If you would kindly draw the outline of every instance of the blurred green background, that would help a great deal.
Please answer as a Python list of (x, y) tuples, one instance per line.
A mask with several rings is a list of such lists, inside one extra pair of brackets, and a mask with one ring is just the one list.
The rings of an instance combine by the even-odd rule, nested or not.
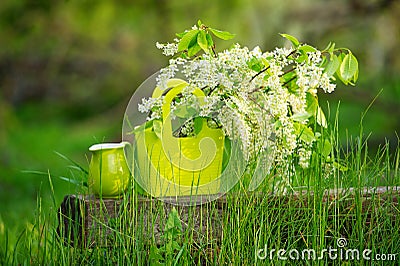
[(0, 3), (0, 223), (0, 229), (23, 224), (33, 217), (39, 190), (43, 198), (43, 205), (51, 207), (50, 189), (48, 177), (21, 172), (25, 170), (37, 170), (51, 173), (57, 204), (65, 194), (78, 192), (79, 188), (57, 178), (60, 175), (70, 177), (77, 175), (68, 167), (69, 163), (54, 153), (54, 150), (71, 158), (87, 168), (90, 155), (87, 148), (92, 144), (103, 141), (116, 142), (121, 141), (121, 127), (124, 110), (133, 92), (147, 77), (167, 64), (167, 60), (155, 46), (156, 41), (163, 42), (172, 41), (174, 34), (190, 27), (200, 19), (207, 25), (238, 34), (234, 41), (250, 47), (259, 46), (264, 50), (270, 50), (285, 43), (278, 33), (292, 34), (301, 40), (322, 49), (332, 40), (339, 46), (350, 48), (359, 59), (360, 78), (356, 87), (339, 86), (333, 95), (323, 95), (320, 100), (326, 111), (329, 107), (333, 114), (340, 100), (340, 127), (344, 137), (357, 134), (361, 115), (375, 96), (383, 90), (363, 121), (365, 134), (372, 133), (369, 139), (371, 148), (376, 148), (387, 139), (397, 146), (397, 133), (400, 128), (400, 52), (400, 1), (382, 0), (255, 0), (193, 1), (171, 0), (138, 0), (134, 1), (88, 0), (36, 0), (7, 0)]

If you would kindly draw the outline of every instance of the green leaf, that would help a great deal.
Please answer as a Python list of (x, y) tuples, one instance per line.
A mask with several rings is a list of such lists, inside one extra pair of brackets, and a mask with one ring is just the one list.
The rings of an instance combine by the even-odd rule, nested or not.
[[(339, 61), (340, 66), (341, 65), (343, 61), (345, 55), (343, 53), (339, 53), (337, 57)], [(344, 83), (346, 84), (342, 76), (341, 77), (340, 67), (339, 67), (336, 72), (337, 77)]]
[(191, 57), (197, 54), (201, 49), (201, 47), (197, 44), (193, 46), (191, 46), (188, 50), (188, 56)]
[(308, 119), (308, 118), (312, 116), (312, 115), (307, 112), (303, 112), (301, 113), (297, 113), (293, 115), (292, 116), (291, 118), (295, 121), (299, 122), (303, 122)]
[(353, 80), (351, 81), (356, 82), (358, 79), (359, 70), (358, 65), (358, 61), (356, 57), (351, 53), (350, 58), (351, 56), (351, 62), (352, 60), (355, 65), (355, 68), (356, 70), (353, 76)]
[(300, 53), (300, 54), (295, 60), (296, 62), (300, 64), (307, 61), (308, 59), (308, 55), (305, 53)]
[(207, 39), (206, 35), (207, 35), (205, 31), (204, 30), (200, 30), (199, 34), (197, 36), (197, 43), (205, 53), (209, 53), (209, 48)]
[(202, 129), (204, 120), (206, 119), (201, 117), (197, 117), (195, 118), (194, 119), (194, 134), (197, 135), (199, 134)]
[(339, 162), (334, 161), (333, 164), (334, 168), (336, 168), (343, 172), (344, 172), (348, 171), (348, 167), (344, 165), (339, 163)]
[(291, 84), (296, 84), (297, 73), (293, 71), (291, 72), (289, 72), (282, 76), (281, 79), (282, 84), (286, 84), (287, 86), (287, 88), (290, 93), (294, 94), (298, 93), (299, 86), (293, 85)]
[(266, 67), (270, 66), (269, 65), (269, 60), (265, 59), (267, 58), (262, 57), (261, 60), (262, 64)]
[(330, 54), (331, 58), (333, 55), (333, 53), (335, 49), (335, 43), (331, 42), (329, 42), (328, 46), (323, 50), (326, 51)]
[(207, 43), (208, 43), (208, 47), (213, 47), (214, 45), (214, 44), (211, 34), (210, 35), (207, 31), (206, 35)]
[(202, 20), (198, 20), (198, 26), (199, 28), (203, 25), (201, 21)]
[(172, 247), (172, 251), (176, 251), (181, 249), (181, 247), (178, 242), (174, 241), (172, 241), (171, 244)]
[(187, 51), (187, 55), (190, 57), (196, 55), (201, 49), (201, 48), (197, 41), (197, 37), (199, 33), (199, 31), (196, 36), (193, 38), (189, 44)]
[(327, 127), (327, 122), (323, 111), (318, 105), (317, 109), (316, 116), (317, 123), (321, 126), (325, 128)]
[(309, 45), (303, 45), (299, 47), (298, 50), (301, 53), (299, 54), (301, 55), (296, 58), (296, 62), (301, 63), (308, 61), (308, 53), (314, 52), (317, 51), (315, 48)]
[(209, 28), (210, 31), (217, 37), (223, 40), (229, 40), (235, 37), (235, 34), (230, 33), (226, 31), (223, 31), (215, 29)]
[[(276, 120), (274, 124), (274, 128), (277, 130), (281, 130), (282, 128), (282, 122), (281, 122), (278, 120)], [(295, 123), (295, 127), (296, 125), (298, 123)]]
[(249, 67), (251, 69), (257, 72), (260, 72), (264, 67), (264, 66), (260, 59), (258, 59), (255, 57), (251, 58), (247, 63), (247, 64)]
[(306, 106), (307, 104), (306, 111), (312, 116), (316, 115), (317, 109), (319, 107), (317, 97), (311, 94), (312, 93), (307, 93), (306, 96)]
[(281, 33), (280, 35), (291, 42), (292, 43), (294, 47), (298, 47), (300, 45), (300, 41), (299, 43), (298, 39), (291, 35), (287, 34), (283, 34)]
[(176, 36), (179, 38), (183, 38), (181, 37), (185, 36), (188, 31), (183, 31), (185, 32), (177, 33), (176, 32)]
[(302, 129), (300, 137), (300, 139), (307, 143), (310, 143), (315, 140), (315, 137), (312, 130), (308, 127), (304, 126)]
[(178, 52), (188, 50), (191, 43), (193, 43), (193, 39), (197, 44), (197, 35), (199, 32), (199, 30), (191, 30), (187, 32), (186, 32), (184, 36), (181, 39), (178, 44)]
[(189, 58), (188, 55), (184, 54), (186, 53), (182, 53), (181, 52), (180, 57), (184, 59), (188, 59)]
[(153, 244), (150, 248), (149, 259), (151, 265), (158, 266), (165, 265), (160, 261), (163, 261), (163, 257), (160, 253), (160, 250), (154, 245)]
[(355, 83), (358, 79), (359, 71), (358, 67), (357, 70), (353, 77), (353, 82)]
[(332, 148), (332, 146), (328, 139), (320, 139), (320, 141), (318, 143), (319, 149), (323, 157), (327, 158), (331, 152)]
[(165, 226), (164, 229), (165, 232), (177, 229), (180, 231), (182, 231), (182, 225), (177, 210), (173, 207), (170, 212)]
[(339, 60), (337, 56), (333, 54), (325, 67), (325, 73), (326, 73), (328, 77), (330, 77), (336, 72), (340, 65), (340, 64)]
[(343, 80), (343, 81), (346, 85), (352, 81), (353, 80), (354, 81), (355, 77), (358, 77), (358, 62), (355, 56), (351, 53), (345, 55), (342, 62), (340, 66), (340, 74)]
[(299, 47), (298, 50), (303, 52), (306, 53), (316, 52), (317, 50), (317, 49), (309, 45), (303, 45)]
[(315, 137), (313, 132), (310, 128), (303, 124), (298, 123), (294, 123), (295, 130), (296, 134), (300, 137), (301, 140), (307, 143), (310, 143), (314, 141), (315, 139)]

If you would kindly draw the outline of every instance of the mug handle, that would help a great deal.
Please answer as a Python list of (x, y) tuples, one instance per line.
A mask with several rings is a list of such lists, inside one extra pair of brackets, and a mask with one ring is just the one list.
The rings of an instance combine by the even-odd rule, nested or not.
[(126, 141), (122, 141), (121, 144), (123, 144), (124, 155), (125, 161), (127, 165), (128, 169), (130, 169), (130, 175), (133, 176), (133, 168), (131, 172), (131, 170), (129, 166), (130, 165), (133, 163), (133, 149), (131, 143)]

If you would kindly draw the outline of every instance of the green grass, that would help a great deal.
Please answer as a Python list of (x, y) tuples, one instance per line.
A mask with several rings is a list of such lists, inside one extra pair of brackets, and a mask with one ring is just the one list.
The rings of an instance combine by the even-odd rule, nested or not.
[[(0, 232), (3, 236), (5, 228), (10, 231), (9, 238), (13, 239), (17, 237), (20, 231), (32, 224), (36, 215), (35, 211), (38, 194), (45, 209), (53, 208), (49, 197), (55, 196), (58, 205), (66, 194), (77, 192), (77, 187), (58, 178), (60, 176), (73, 177), (80, 174), (69, 167), (68, 163), (54, 152), (59, 152), (67, 155), (87, 168), (87, 164), (89, 153), (88, 149), (91, 144), (103, 141), (115, 141), (104, 136), (115, 136), (120, 126), (118, 122), (114, 127), (110, 122), (109, 118), (102, 116), (98, 118), (85, 120), (66, 124), (51, 113), (52, 106), (45, 107), (36, 105), (23, 108), (19, 113), (10, 112), (5, 122), (7, 126), (0, 128), (0, 137), (3, 133), (6, 138), (0, 138)], [(50, 188), (48, 176), (29, 173), (23, 171), (39, 171), (51, 174), (52, 181), (54, 185), (54, 193)]]
[[(195, 219), (204, 219), (208, 224), (206, 231), (212, 230), (211, 223), (218, 207), (215, 201), (206, 206), (206, 211), (196, 213), (193, 209), (189, 213), (189, 225), (182, 232), (178, 213), (165, 210), (162, 202), (154, 201), (148, 209), (136, 210), (137, 196), (129, 190), (122, 203), (126, 206), (117, 218), (111, 220), (106, 226), (112, 233), (104, 241), (110, 245), (106, 247), (96, 246), (89, 247), (81, 246), (71, 247), (62, 241), (63, 237), (57, 234), (58, 219), (57, 212), (62, 194), (56, 191), (66, 183), (52, 182), (56, 178), (51, 174), (41, 178), (41, 188), (36, 199), (35, 215), (22, 225), (12, 226), (0, 218), (0, 265), (106, 265), (110, 264), (127, 265), (190, 265), (195, 264), (218, 265), (246, 265), (281, 264), (286, 265), (367, 264), (371, 263), (362, 260), (356, 261), (330, 260), (327, 255), (321, 260), (311, 260), (289, 261), (278, 260), (277, 249), (301, 250), (314, 249), (319, 252), (325, 249), (336, 248), (338, 239), (343, 238), (348, 242), (346, 248), (362, 250), (369, 249), (375, 254), (396, 254), (397, 261), (388, 261), (387, 264), (397, 265), (400, 258), (399, 205), (390, 201), (382, 201), (377, 197), (366, 207), (358, 189), (365, 187), (388, 186), (400, 186), (399, 166), (400, 162), (400, 151), (399, 144), (388, 143), (372, 153), (368, 151), (368, 139), (364, 138), (361, 126), (360, 135), (343, 143), (339, 143), (340, 131), (333, 129), (323, 136), (334, 143), (333, 156), (344, 168), (327, 169), (323, 163), (327, 160), (316, 151), (309, 169), (286, 172), (272, 171), (267, 181), (257, 190), (265, 195), (261, 197), (259, 193), (248, 193), (240, 183), (232, 192), (227, 194), (222, 216), (218, 222), (222, 225), (221, 239), (217, 240), (207, 235), (197, 239), (192, 224)], [(323, 195), (328, 188), (356, 188), (355, 196), (326, 201)], [(289, 180), (292, 185), (285, 196), (271, 195), (271, 187), (283, 178)], [(162, 232), (161, 242), (157, 242), (155, 237), (146, 236), (146, 231), (158, 218)], [(50, 130), (43, 137), (43, 141), (55, 141)], [(300, 197), (290, 196), (297, 191), (305, 191), (304, 195)], [(257, 258), (257, 252), (262, 249), (260, 255), (267, 254), (265, 259)], [(69, 191), (86, 193), (78, 188), (71, 187)], [(88, 140), (86, 136), (81, 141), (85, 147)], [(149, 224), (142, 224), (147, 214)], [(61, 160), (67, 170), (68, 162)], [(27, 133), (25, 142), (30, 141)], [(269, 257), (272, 250), (273, 260)], [(55, 126), (54, 131), (61, 130)], [(31, 136), (38, 135), (34, 131)], [(295, 157), (288, 159), (295, 161)]]

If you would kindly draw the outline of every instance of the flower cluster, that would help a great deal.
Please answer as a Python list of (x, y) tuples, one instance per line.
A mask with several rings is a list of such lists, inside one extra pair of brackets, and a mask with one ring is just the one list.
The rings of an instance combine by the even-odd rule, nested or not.
[[(267, 148), (273, 148), (276, 163), (284, 163), (288, 156), (297, 153), (299, 166), (308, 168), (312, 147), (318, 136), (315, 131), (315, 125), (322, 127), (326, 126), (324, 115), (318, 104), (317, 92), (332, 93), (336, 87), (333, 76), (339, 67), (336, 59), (345, 60), (344, 56), (336, 55), (337, 51), (331, 48), (322, 52), (307, 44), (300, 44), (294, 37), (288, 36), (293, 46), (289, 48), (277, 48), (272, 51), (264, 52), (258, 47), (251, 50), (238, 44), (227, 50), (217, 53), (207, 47), (201, 46), (205, 52), (193, 58), (187, 55), (187, 51), (179, 48), (179, 40), (172, 44), (156, 44), (165, 55), (172, 56), (180, 52), (186, 56), (176, 56), (169, 60), (169, 65), (161, 70), (157, 78), (157, 86), (162, 90), (166, 90), (168, 80), (178, 76), (186, 81), (188, 85), (178, 99), (171, 104), (172, 117), (178, 117), (186, 121), (182, 129), (183, 136), (192, 136), (194, 131), (193, 117), (213, 118), (217, 127), (221, 127), (228, 138), (239, 140), (243, 152), (248, 160), (252, 160), (261, 152)], [(139, 111), (150, 114), (148, 120), (160, 119), (162, 99), (148, 98), (139, 105)], [(203, 90), (205, 96), (201, 100), (193, 95), (193, 91), (199, 88)], [(355, 74), (344, 79), (346, 72), (340, 77), (346, 84)], [(191, 31), (201, 35), (203, 29), (193, 28)]]
[(157, 49), (158, 48), (163, 50), (163, 54), (167, 56), (173, 56), (176, 52), (177, 54), (178, 47), (177, 43), (172, 43), (162, 44), (158, 42), (156, 44)]

